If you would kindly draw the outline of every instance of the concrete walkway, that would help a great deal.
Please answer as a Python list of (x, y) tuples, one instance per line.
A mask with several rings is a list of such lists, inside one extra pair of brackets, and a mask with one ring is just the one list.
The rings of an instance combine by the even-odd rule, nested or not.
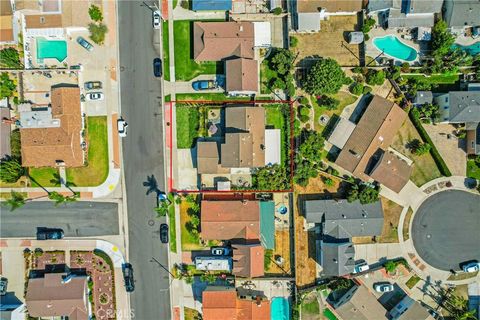
[(165, 95), (172, 94), (172, 92), (179, 93), (222, 93), (226, 91), (221, 87), (216, 88), (207, 90), (197, 91), (193, 89), (192, 84), (194, 81), (205, 80), (216, 80), (220, 76), (224, 75), (200, 75), (189, 81), (174, 81), (176, 82), (168, 81), (164, 81), (164, 89)]

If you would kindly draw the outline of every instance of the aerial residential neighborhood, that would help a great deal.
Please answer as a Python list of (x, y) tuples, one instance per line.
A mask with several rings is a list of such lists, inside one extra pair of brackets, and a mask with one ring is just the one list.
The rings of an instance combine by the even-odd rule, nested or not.
[(0, 0), (0, 319), (277, 320), (480, 320), (480, 1), (473, 0)]

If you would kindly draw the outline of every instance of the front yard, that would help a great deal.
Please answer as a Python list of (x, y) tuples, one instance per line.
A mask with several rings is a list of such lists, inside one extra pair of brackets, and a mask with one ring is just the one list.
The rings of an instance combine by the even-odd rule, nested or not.
[(414, 161), (413, 170), (410, 178), (417, 186), (421, 186), (427, 182), (442, 176), (433, 158), (430, 153), (419, 156), (412, 153), (407, 147), (409, 142), (415, 139), (422, 141), (422, 139), (413, 125), (410, 119), (407, 119), (395, 136), (391, 147)]
[(480, 165), (477, 164), (474, 159), (468, 159), (467, 162), (467, 177), (472, 178), (476, 178), (474, 179), (480, 180)]
[(78, 168), (66, 168), (67, 182), (79, 187), (86, 186), (97, 186), (103, 183), (107, 178), (109, 170), (108, 148), (107, 127), (107, 116), (96, 116), (94, 117), (87, 117), (87, 130), (88, 158), (86, 166)]
[(181, 149), (186, 148), (190, 148), (194, 147), (195, 142), (199, 134), (199, 127), (200, 115), (197, 107), (177, 106), (176, 109), (176, 119), (177, 141), (177, 148)]
[(164, 78), (166, 81), (170, 81), (170, 70), (169, 66), (170, 62), (169, 53), (169, 40), (168, 36), (169, 32), (168, 21), (164, 21), (163, 24), (163, 36), (162, 34), (163, 40), (163, 44), (162, 42), (163, 50), (163, 62)]
[(223, 62), (204, 62), (198, 63), (193, 60), (193, 21), (185, 20), (180, 20), (178, 21), (174, 21), (174, 37), (175, 59), (175, 77), (177, 81), (188, 81), (202, 74), (223, 74)]
[(29, 175), (31, 183), (31, 187), (55, 187), (60, 186), (59, 179), (59, 171), (55, 168), (46, 167), (42, 168), (29, 168)]

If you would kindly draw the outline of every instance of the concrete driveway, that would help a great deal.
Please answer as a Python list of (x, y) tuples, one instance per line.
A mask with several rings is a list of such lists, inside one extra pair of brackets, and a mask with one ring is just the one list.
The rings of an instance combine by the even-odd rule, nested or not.
[(411, 235), (415, 249), (423, 260), (435, 268), (447, 271), (452, 270), (460, 270), (459, 264), (471, 260), (480, 260), (480, 251), (478, 245), (480, 241), (480, 196), (468, 192), (456, 190), (448, 190), (433, 195), (426, 200), (418, 209), (413, 219)]
[(81, 201), (55, 207), (51, 201), (33, 201), (12, 212), (5, 208), (0, 208), (0, 238), (23, 238), (36, 237), (36, 227), (54, 227), (63, 229), (66, 237), (81, 237), (94, 236), (119, 235), (118, 204), (105, 202), (85, 202)]

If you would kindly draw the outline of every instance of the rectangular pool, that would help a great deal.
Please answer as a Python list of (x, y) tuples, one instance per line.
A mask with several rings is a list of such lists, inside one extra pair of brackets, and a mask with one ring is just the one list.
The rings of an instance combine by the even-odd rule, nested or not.
[(289, 320), (291, 316), (290, 309), (290, 304), (288, 300), (288, 299), (281, 297), (274, 297), (271, 301), (271, 320)]
[(36, 37), (36, 46), (37, 60), (39, 63), (43, 63), (43, 59), (51, 58), (55, 59), (59, 62), (63, 62), (67, 56), (67, 42), (64, 40), (49, 40), (45, 38), (41, 37)]

